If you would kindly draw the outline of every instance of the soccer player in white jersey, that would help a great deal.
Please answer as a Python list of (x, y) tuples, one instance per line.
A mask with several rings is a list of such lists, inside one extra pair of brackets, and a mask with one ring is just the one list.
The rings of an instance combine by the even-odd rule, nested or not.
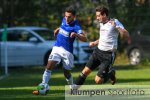
[[(67, 7), (65, 11), (65, 17), (63, 19), (61, 24), (59, 28), (57, 28), (54, 32), (54, 36), (57, 36), (57, 39), (55, 44), (49, 57), (47, 65), (43, 74), (42, 83), (44, 83), (48, 84), (49, 80), (51, 77), (51, 71), (56, 64), (60, 63), (61, 59), (62, 60), (64, 72), (64, 75), (69, 85), (72, 85), (73, 83), (73, 78), (70, 71), (72, 69), (73, 65), (73, 59), (74, 61), (73, 52), (73, 43), (76, 37), (80, 40), (86, 42), (87, 40), (87, 39), (83, 33), (81, 27), (75, 17), (76, 13), (74, 8), (72, 7)], [(36, 90), (32, 92), (34, 93), (32, 94), (38, 94), (38, 91)]]
[(108, 13), (109, 12), (107, 8), (103, 6), (98, 6), (96, 9), (96, 18), (97, 20), (100, 24), (100, 29), (99, 36), (100, 36), (98, 40), (89, 43), (89, 46), (93, 46), (98, 45), (98, 47), (94, 50), (87, 63), (85, 67), (80, 74), (75, 83), (77, 85), (82, 85), (84, 82), (86, 78), (91, 72), (93, 70), (98, 67), (98, 71), (96, 76), (95, 77), (95, 81), (97, 84), (101, 84), (107, 82), (109, 78), (110, 80), (112, 85), (114, 85), (116, 81), (115, 73), (115, 69), (112, 66), (114, 62), (115, 58), (115, 55), (117, 48), (118, 35), (119, 33), (123, 36), (129, 37), (129, 33), (128, 32), (121, 23), (117, 19), (113, 19), (109, 18)]

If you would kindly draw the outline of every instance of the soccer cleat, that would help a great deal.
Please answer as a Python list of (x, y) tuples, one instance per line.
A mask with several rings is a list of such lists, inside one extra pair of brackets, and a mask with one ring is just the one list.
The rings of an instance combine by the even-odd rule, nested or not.
[(39, 91), (38, 90), (34, 90), (32, 93), (35, 95), (39, 95)]
[(34, 93), (33, 94), (39, 95), (37, 94), (46, 95), (47, 94), (50, 88), (48, 84), (46, 83), (41, 83), (37, 86), (37, 90), (32, 92)]

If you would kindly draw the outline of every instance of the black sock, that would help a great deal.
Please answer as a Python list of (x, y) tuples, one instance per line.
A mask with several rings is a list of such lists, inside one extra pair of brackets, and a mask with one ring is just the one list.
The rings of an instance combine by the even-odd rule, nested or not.
[(85, 76), (82, 72), (76, 80), (75, 83), (77, 85), (83, 85), (84, 81), (85, 83), (86, 76), (86, 74)]

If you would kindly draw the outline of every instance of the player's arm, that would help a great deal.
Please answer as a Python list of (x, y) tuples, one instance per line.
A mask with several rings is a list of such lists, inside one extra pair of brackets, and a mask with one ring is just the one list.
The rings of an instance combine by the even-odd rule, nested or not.
[(76, 37), (80, 40), (84, 42), (87, 42), (87, 38), (86, 38), (85, 34), (75, 34)]
[(116, 28), (119, 32), (122, 37), (124, 37), (124, 36), (128, 38), (130, 37), (129, 32), (125, 29), (123, 29), (119, 27), (117, 28)]
[[(122, 28), (123, 27), (122, 24), (118, 20), (117, 23), (115, 22), (115, 20), (113, 20), (111, 22), (113, 26), (115, 27), (123, 38), (124, 36), (128, 38), (130, 37), (129, 32), (125, 28)], [(119, 23), (119, 26), (116, 24)], [(122, 26), (122, 27), (121, 27)]]
[(54, 31), (54, 35), (55, 37), (58, 33), (60, 28), (56, 28)]
[(87, 39), (84, 33), (82, 34), (78, 34), (74, 32), (71, 32), (70, 38), (71, 37), (73, 37), (71, 38), (76, 37), (80, 40), (84, 42), (87, 42)]
[(99, 41), (99, 39), (95, 41), (89, 43), (89, 46), (92, 47), (98, 45)]

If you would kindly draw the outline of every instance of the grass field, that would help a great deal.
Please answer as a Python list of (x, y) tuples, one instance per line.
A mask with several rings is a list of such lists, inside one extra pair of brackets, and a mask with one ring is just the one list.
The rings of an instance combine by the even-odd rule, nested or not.
[[(51, 91), (46, 95), (34, 95), (32, 94), (32, 90), (36, 89), (36, 87), (41, 81), (42, 74), (44, 70), (44, 68), (40, 67), (30, 67), (32, 68), (27, 67), (25, 68), (13, 68), (9, 69), (9, 76), (1, 80), (0, 81), (0, 100), (63, 100), (65, 99), (64, 94), (65, 85), (67, 85), (61, 69), (57, 69), (53, 70), (51, 79), (49, 82)], [(117, 70), (116, 77), (117, 75), (117, 81), (116, 85), (122, 85), (120, 84), (127, 85), (150, 85), (150, 67), (148, 66), (138, 65), (140, 66), (131, 66), (127, 65), (129, 66), (115, 66)], [(94, 84), (95, 86), (94, 78), (96, 74), (96, 71), (93, 71), (86, 80), (85, 85)], [(72, 72), (75, 79), (77, 77), (82, 69), (83, 68), (77, 67), (75, 68), (74, 68)], [(106, 83), (109, 84), (111, 83)]]

